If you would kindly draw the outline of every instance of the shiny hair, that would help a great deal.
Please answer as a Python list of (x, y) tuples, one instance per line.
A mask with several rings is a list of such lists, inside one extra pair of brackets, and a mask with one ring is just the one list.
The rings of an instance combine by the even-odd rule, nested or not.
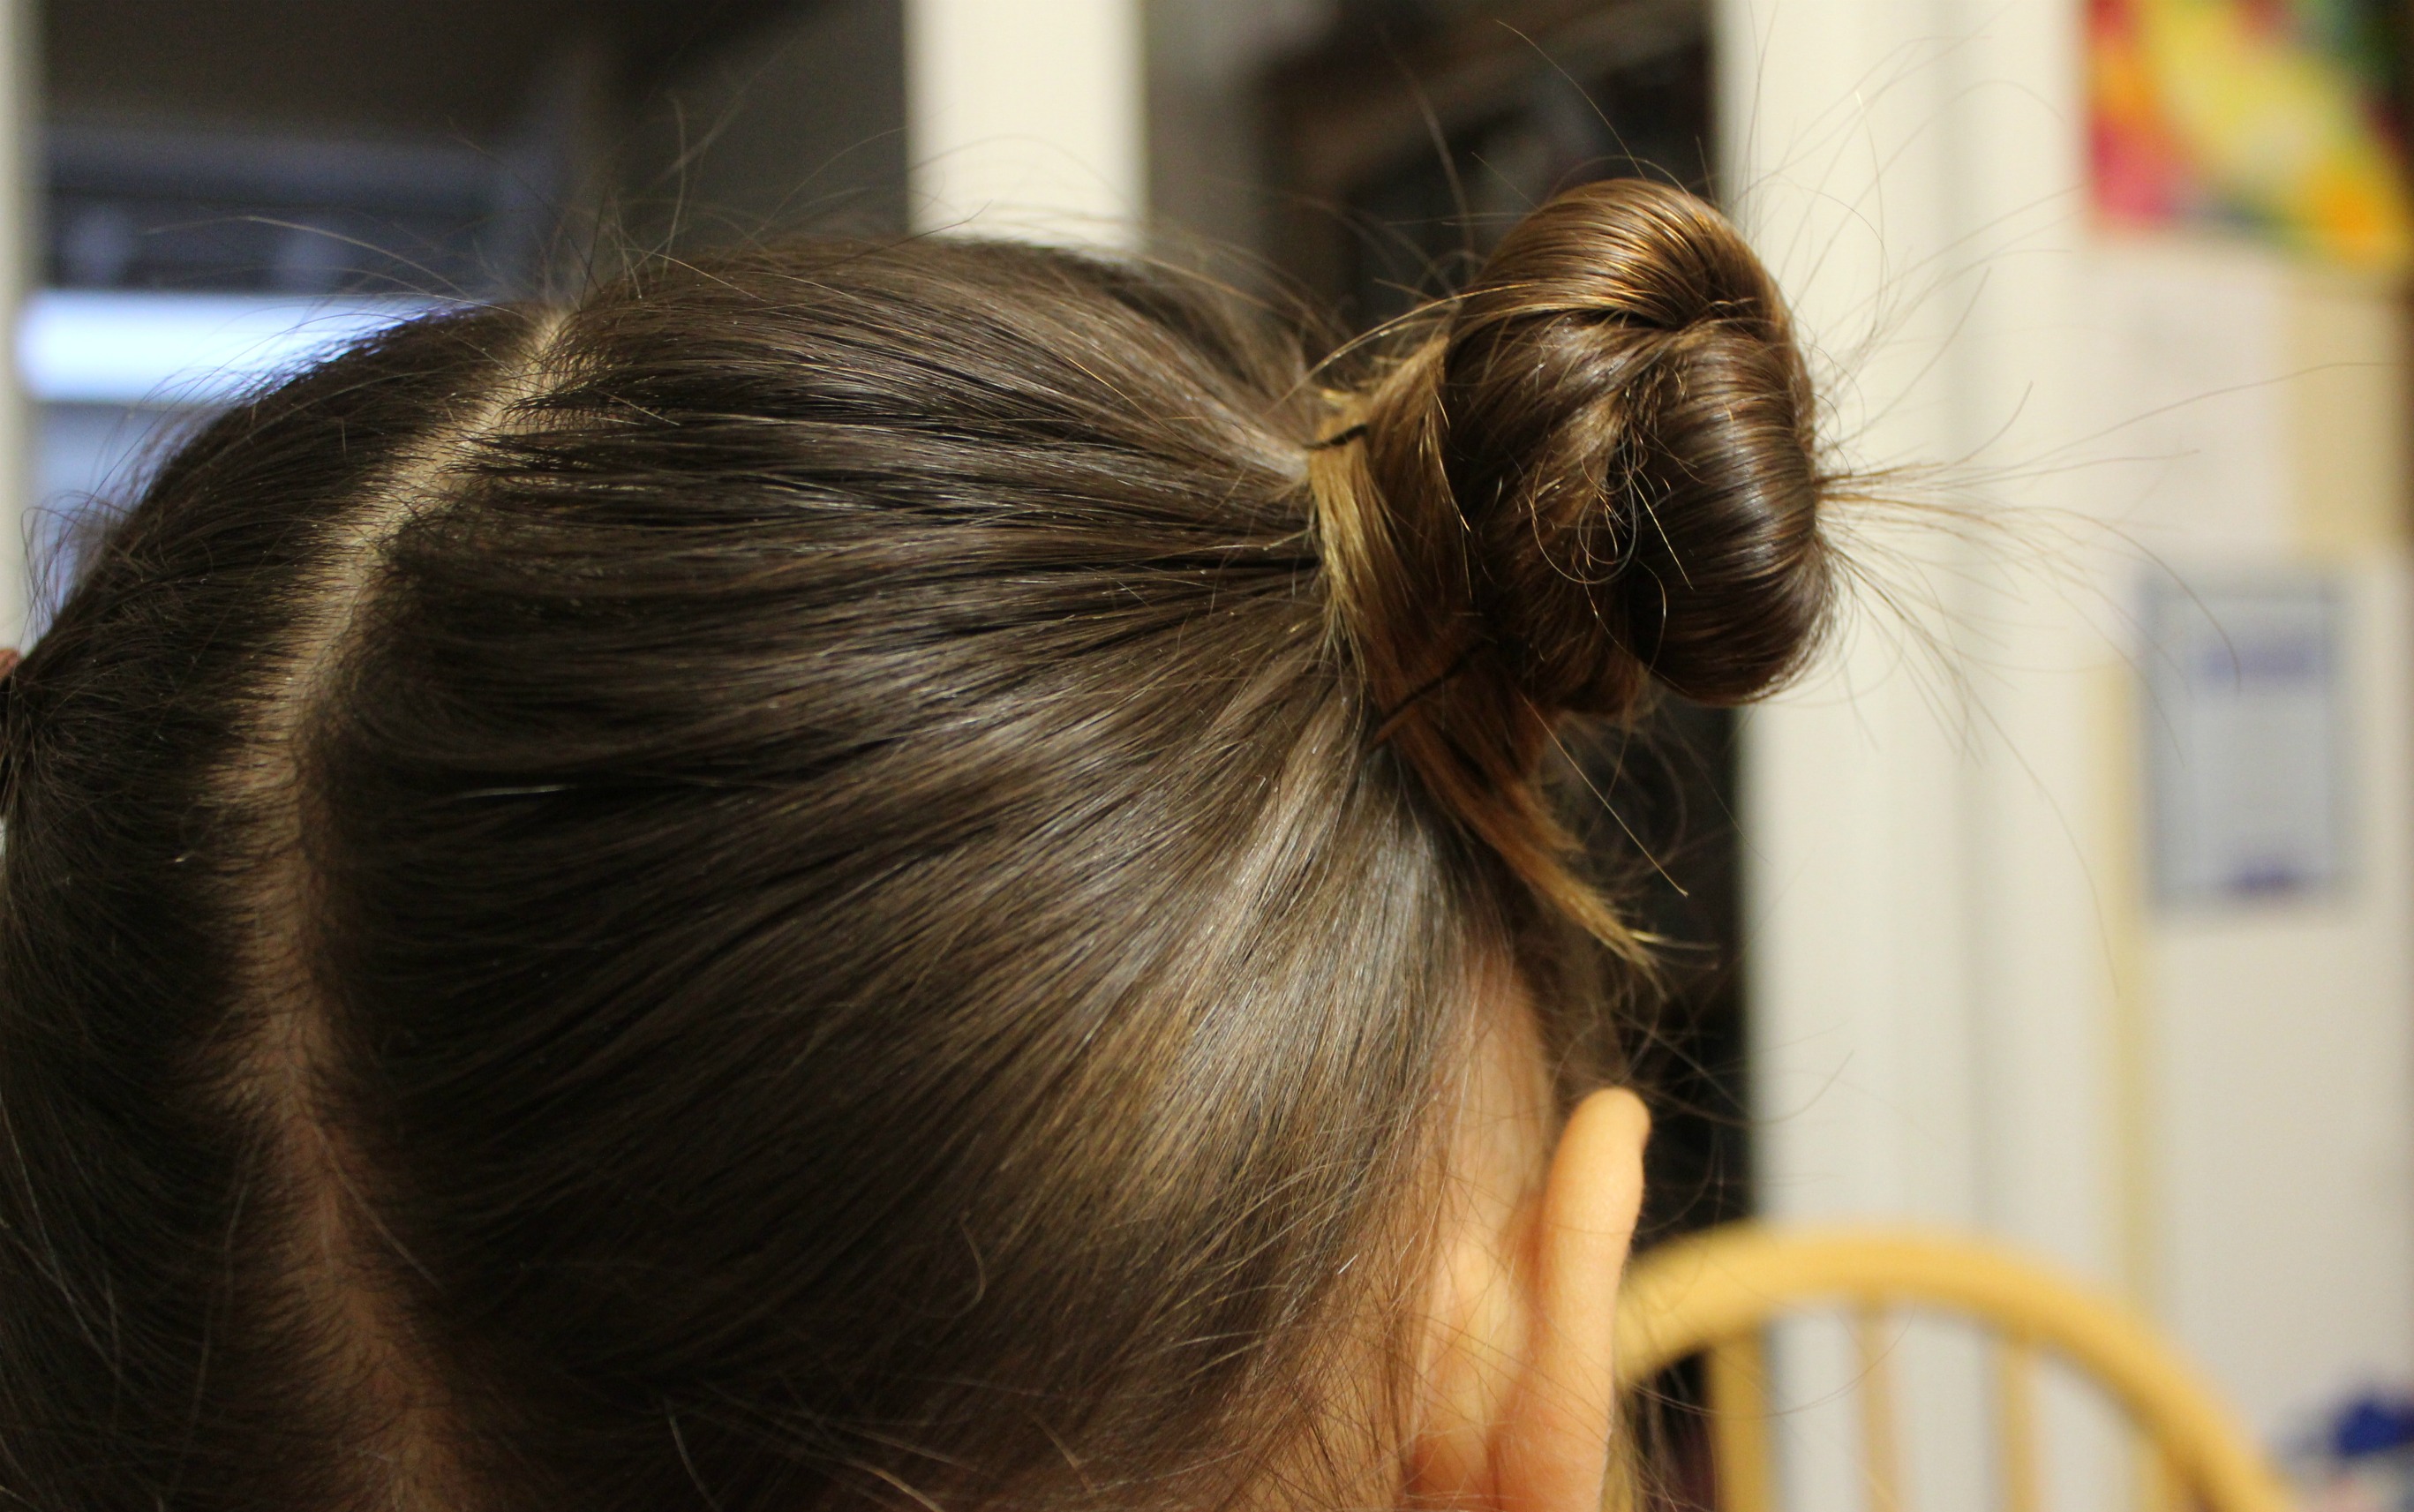
[(796, 245), (645, 269), (565, 306), (468, 309), (393, 329), (224, 414), (164, 466), (7, 684), (0, 791), (0, 1491), (43, 1512), (416, 1507), (738, 1512), (834, 1505), (1354, 1505), (1390, 1496), (1439, 1157), (1492, 979), (1520, 979), (1572, 1083), (1617, 1071), (1605, 1009), (1633, 985), (1640, 951), (1558, 827), (1550, 734), (1565, 716), (1631, 716), (1654, 685), (1739, 700), (1782, 678), (1815, 637), (1829, 593), (1803, 372), (1776, 295), (1732, 228), (1681, 192), (1631, 182), (1574, 189), (1530, 217), (1473, 282), (1346, 381), (1258, 313), (1196, 280), (1141, 263), (1006, 244)]

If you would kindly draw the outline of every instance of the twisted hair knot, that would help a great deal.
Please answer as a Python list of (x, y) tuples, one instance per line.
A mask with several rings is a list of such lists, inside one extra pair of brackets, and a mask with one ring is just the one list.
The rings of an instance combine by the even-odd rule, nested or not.
[(1736, 703), (1770, 690), (1800, 665), (1827, 619), (1834, 576), (1819, 520), (1826, 482), (1817, 462), (1811, 385), (1778, 291), (1738, 232), (1699, 198), (1647, 180), (1584, 185), (1541, 206), (1510, 232), (1466, 292), (1430, 313), (1421, 340), (1344, 406), (1344, 424), (1309, 458), (1338, 632), (1353, 651), (1384, 731), (1442, 800), (1511, 857), (1550, 845), (1518, 833), (1552, 828), (1537, 815), (1502, 814), (1500, 794), (1527, 791), (1551, 725), (1562, 713), (1618, 716), (1636, 711), (1654, 683), (1706, 703)]

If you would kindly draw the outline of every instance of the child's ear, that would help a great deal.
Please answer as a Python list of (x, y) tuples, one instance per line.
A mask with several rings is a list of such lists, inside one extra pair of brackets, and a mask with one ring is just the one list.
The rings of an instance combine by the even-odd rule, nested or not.
[(1650, 1120), (1641, 1101), (1630, 1091), (1596, 1092), (1578, 1106), (1561, 1130), (1542, 1187), (1496, 1256), (1490, 1274), (1440, 1342), (1428, 1377), (1439, 1389), (1411, 1462), (1411, 1498), (1420, 1505), (1512, 1512), (1600, 1512), (1614, 1415), (1614, 1325), (1619, 1278), (1636, 1222), (1642, 1192), (1642, 1156)]

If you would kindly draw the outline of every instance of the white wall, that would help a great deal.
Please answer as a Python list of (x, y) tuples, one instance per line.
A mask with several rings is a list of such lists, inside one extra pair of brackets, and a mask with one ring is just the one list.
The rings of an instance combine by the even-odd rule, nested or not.
[[(2110, 1280), (2117, 1273), (2103, 1045), (2107, 984), (2085, 833), (2096, 822), (2084, 595), (2055, 592), (2062, 575), (2088, 576), (2091, 563), (2028, 560), (1986, 530), (1865, 508), (1844, 519), (1857, 560), (1886, 592), (1860, 591), (1838, 652), (1812, 681), (1747, 720), (1742, 803), (1759, 1186), (1765, 1213), (1777, 1221), (1869, 1218), (1987, 1230)], [(2064, 384), (2080, 171), (2073, 7), (1857, 0), (1725, 0), (1713, 10), (1728, 199), (1788, 290), (1835, 404), (1826, 425), (1855, 467), (1879, 470), (1976, 457), (1959, 473), (1882, 480), (1879, 494), (1961, 502), (1981, 477), (1989, 501), (2031, 511), (2071, 504), (2059, 478), (1989, 476), (1987, 459), (2045, 450), (2069, 439)], [(1986, 1506), (1986, 1379), (1965, 1342), (1923, 1333), (1901, 1345), (1907, 1470), (1922, 1507)], [(1799, 1333), (1778, 1340), (1781, 1465), (1794, 1506), (1858, 1506), (1853, 1358), (1840, 1337)], [(2105, 1426), (2059, 1395), (2050, 1406), (2054, 1505), (2099, 1507), (2121, 1470)]]
[[(33, 124), (37, 118), (37, 31), (28, 0), (0, 0), (0, 354), (14, 354), (18, 307), (36, 277), (35, 261), (39, 247)], [(31, 593), (28, 560), (29, 501), (34, 483), (33, 416), (14, 363), (0, 360), (0, 646), (18, 646), (26, 628)]]
[[(1992, 1227), (2102, 1274), (2111, 1267), (2100, 1188), (2095, 1000), (2106, 991), (2084, 906), (2090, 763), (2068, 732), (2085, 726), (2088, 690), (2078, 679), (2028, 677), (2031, 666), (2071, 666), (2074, 620), (2017, 578), (2027, 564), (1983, 531), (1847, 510), (1860, 561), (1902, 597), (1885, 605), (1863, 593), (1840, 652), (1814, 681), (1751, 717), (1747, 770), (1749, 889), (1765, 1203), (1772, 1216), (1888, 1215)], [(1729, 0), (1717, 10), (1730, 198), (1786, 287), (1837, 401), (1828, 428), (1865, 469), (2003, 456), (2067, 440), (2062, 391), (2079, 180), (2072, 22), (2060, 6), (1908, 5), (1897, 0)], [(1884, 485), (1879, 491), (2034, 509), (2070, 503), (2054, 479), (1984, 478), (1986, 499), (1967, 497), (1985, 465)], [(2021, 920), (2017, 940), (1990, 926)]]
[[(2153, 1311), (2267, 1437), (2358, 1379), (2414, 1377), (2414, 854), (2406, 571), (2402, 316), (2375, 290), (2342, 289), (2272, 254), (2106, 243), (2085, 204), (2079, 7), (1966, 0), (1720, 0), (1716, 9), (1731, 196), (1835, 370), (1836, 430), (1863, 464), (1948, 463), (1891, 491), (1980, 510), (1979, 524), (1868, 529), (1861, 557), (1896, 598), (1859, 619), (1828, 671), (1749, 721), (1744, 801), (1761, 1192), (1772, 1219), (1884, 1218), (1976, 1227), (2062, 1261)], [(2138, 770), (2138, 585), (2153, 571), (2327, 561), (2347, 585), (2358, 863), (2351, 888), (2321, 907), (2246, 905), (2209, 917), (2159, 909), (2147, 888)], [(2175, 300), (2176, 344), (2125, 330), (2151, 292), (2194, 276)], [(2125, 1483), (2101, 1444), (2057, 1467), (2070, 1494)], [(1968, 1424), (1933, 1436), (1975, 1470), (1984, 1451)], [(2264, 323), (2248, 321), (2238, 280), (2263, 289)], [(1819, 1391), (1807, 1348), (1795, 1385)]]
[[(2143, 912), (2137, 986), (2148, 1070), (2136, 1088), (2151, 1132), (2138, 1200), (2146, 1297), (2267, 1434), (2282, 1435), (2353, 1388), (2414, 1380), (2414, 889), (2413, 618), (2407, 599), (2405, 316), (2398, 292), (2385, 284), (2297, 267), (2268, 250), (2169, 246), (2112, 248), (2097, 256), (2101, 285), (2128, 307), (2218, 303), (2219, 319), (2198, 319), (2162, 382), (2189, 399), (2147, 428), (2169, 427), (2141, 453), (2172, 455), (2149, 469), (2188, 483), (2130, 490), (2129, 531), (2191, 586), (2275, 568), (2328, 575), (2342, 599), (2346, 868), (2337, 887), (2302, 898), (2228, 904), (2160, 904)], [(2236, 371), (2232, 393), (2206, 397), (2225, 363)], [(2117, 341), (2123, 322), (2108, 315), (2101, 337)]]
[(1145, 204), (1144, 53), (1139, 0), (908, 0), (906, 10), (907, 106), (913, 224), (916, 229), (1034, 236), (1045, 240), (1136, 246)]

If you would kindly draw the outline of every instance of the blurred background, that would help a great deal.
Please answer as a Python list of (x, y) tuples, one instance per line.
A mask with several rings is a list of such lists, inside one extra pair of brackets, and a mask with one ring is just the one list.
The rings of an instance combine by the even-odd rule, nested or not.
[[(0, 0), (0, 295), (14, 311), (13, 363), (0, 377), (0, 616), (30, 636), (72, 564), (75, 521), (129, 494), (162, 447), (259, 375), (430, 304), (567, 291), (635, 257), (795, 232), (1031, 235), (1173, 259), (1329, 320), (1335, 341), (1450, 288), (1522, 209), (1581, 179), (1643, 172), (1713, 195), (1750, 230), (1796, 302), (1830, 398), (1826, 430), (1873, 502), (1840, 510), (1861, 583), (1856, 609), (1822, 673), (1750, 716), (1674, 705), (1621, 766), (1612, 845), (1649, 852), (1645, 906), (1680, 945), (1679, 995), (1647, 1067), (1661, 1100), (1651, 1235), (1739, 1219), (1905, 1220), (1982, 1232), (2075, 1269), (2158, 1320), (2319, 1497), (2343, 1422), (2386, 1448), (2414, 1432), (2414, 578), (2409, 578), (2407, 103), (2414, 80), (2403, 0)], [(1946, 1340), (1905, 1342), (1921, 1425), (1905, 1434), (1919, 1506), (1975, 1505), (1984, 1396)], [(1806, 1333), (1777, 1353), (1784, 1477), (1801, 1505), (1858, 1505), (1830, 1400), (1849, 1362), (1839, 1341)], [(2138, 1485), (2075, 1396), (2051, 1476), (2055, 1505), (2125, 1505)]]

